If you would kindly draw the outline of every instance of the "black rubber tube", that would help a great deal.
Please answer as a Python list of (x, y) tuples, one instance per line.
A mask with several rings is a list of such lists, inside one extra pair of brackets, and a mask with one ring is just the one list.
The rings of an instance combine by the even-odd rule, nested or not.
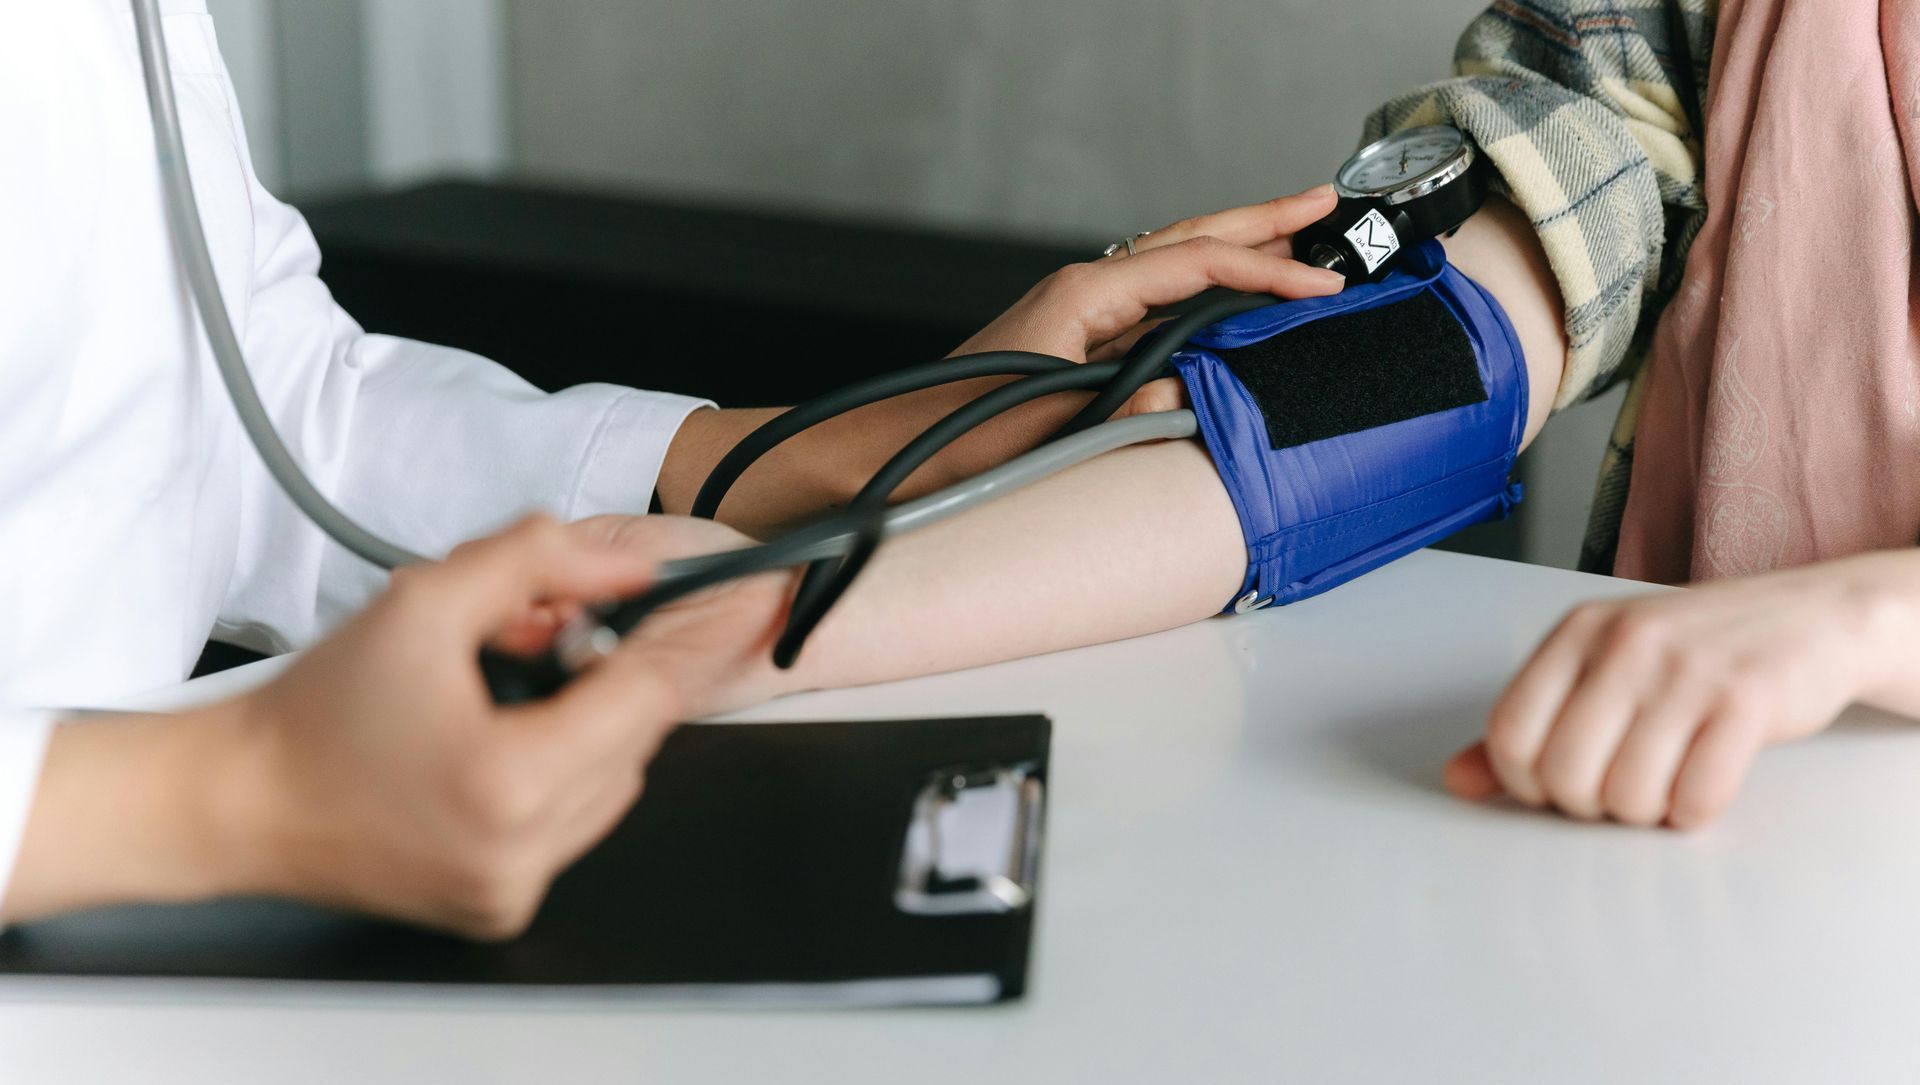
[(1052, 435), (1052, 439), (1070, 435), (1106, 421), (1144, 385), (1161, 374), (1170, 358), (1194, 335), (1208, 326), (1233, 315), (1279, 303), (1273, 296), (1230, 293), (1222, 297), (1205, 301), (1159, 328), (1151, 345), (1125, 361), (1118, 375), (1095, 399)]
[(783, 442), (812, 427), (853, 410), (889, 398), (960, 381), (999, 376), (1026, 376), (1064, 369), (1076, 363), (1054, 356), (1022, 351), (996, 351), (955, 357), (885, 373), (810, 399), (786, 411), (751, 432), (723, 457), (706, 478), (689, 512), (692, 516), (713, 519), (730, 488), (755, 462)]
[[(889, 460), (858, 493), (848, 508), (851, 512), (877, 517), (883, 514), (891, 495), (920, 467), (953, 443), (992, 419), (1020, 405), (1059, 392), (1098, 386), (1118, 378), (1124, 363), (1110, 362), (1075, 366), (1070, 369), (1028, 377), (989, 392), (944, 416)], [(876, 547), (858, 547), (843, 558), (811, 562), (802, 579), (785, 631), (775, 648), (774, 663), (784, 669), (793, 665), (807, 638), (856, 578)]]

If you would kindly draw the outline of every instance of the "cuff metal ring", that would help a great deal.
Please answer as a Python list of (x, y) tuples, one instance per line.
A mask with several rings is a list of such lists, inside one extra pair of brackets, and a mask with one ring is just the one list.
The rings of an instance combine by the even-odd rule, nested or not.
[(1136, 242), (1140, 239), (1150, 236), (1154, 231), (1141, 231), (1119, 241), (1113, 243), (1106, 247), (1101, 254), (1103, 258), (1112, 256), (1124, 249), (1127, 255), (1131, 256), (1136, 254)]

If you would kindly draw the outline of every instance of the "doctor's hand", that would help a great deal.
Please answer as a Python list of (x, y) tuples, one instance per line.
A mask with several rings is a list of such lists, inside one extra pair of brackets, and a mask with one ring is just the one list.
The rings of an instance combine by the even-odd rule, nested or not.
[(631, 593), (647, 585), (661, 555), (689, 541), (679, 536), (647, 545), (616, 545), (599, 529), (532, 520), (496, 537), (459, 547), (446, 561), (402, 570), (384, 595), (264, 688), (209, 709), (173, 716), (111, 717), (61, 726), (50, 747), (3, 916), (16, 921), (93, 904), (248, 895), (283, 896), (413, 921), (483, 938), (509, 937), (529, 923), (554, 876), (605, 835), (641, 793), (645, 766), (665, 734), (695, 706), (711, 702), (731, 665), (706, 658), (737, 641), (774, 636), (785, 594), (748, 584), (726, 606), (701, 610), (692, 599), (673, 626), (627, 642), (549, 701), (503, 708), (492, 704), (476, 663), (482, 644), (523, 652), (545, 644), (561, 617), (585, 602)]
[[(655, 611), (642, 626), (629, 633), (627, 650), (644, 651), (656, 663), (680, 677), (684, 719), (702, 718), (758, 704), (789, 690), (786, 676), (771, 664), (772, 648), (781, 631), (798, 572), (783, 570), (723, 583)], [(651, 564), (684, 557), (722, 552), (754, 545), (756, 540), (712, 520), (661, 515), (635, 516), (609, 514), (579, 521), (568, 529), (591, 543), (638, 556)]]
[[(1343, 277), (1291, 259), (1291, 235), (1329, 213), (1337, 202), (1330, 186), (1305, 193), (1183, 221), (1136, 240), (1136, 252), (1067, 266), (1043, 280), (1003, 314), (957, 349), (955, 355), (998, 350), (1032, 351), (1081, 362), (1117, 357), (1150, 328), (1148, 311), (1193, 297), (1214, 286), (1297, 299), (1339, 292)], [(881, 465), (934, 422), (1000, 384), (1005, 378), (982, 378), (915, 392), (852, 411), (789, 440), (742, 476), (719, 511), (722, 520), (762, 534), (850, 500)], [(1013, 410), (966, 435), (913, 474), (894, 494), (897, 500), (910, 500), (985, 471), (1033, 448), (1083, 407), (1091, 394), (1063, 393)], [(779, 413), (778, 409), (695, 411), (677, 433), (661, 470), (658, 493), (668, 512), (687, 512), (710, 471), (740, 439)], [(1163, 378), (1146, 385), (1115, 413), (1119, 417), (1175, 409), (1185, 404), (1180, 382)]]
[(769, 595), (750, 597), (751, 613), (735, 611), (730, 622), (708, 622), (707, 638), (630, 640), (547, 702), (501, 709), (491, 703), (473, 661), (483, 642), (514, 652), (543, 648), (557, 624), (581, 603), (633, 593), (648, 584), (663, 549), (618, 545), (602, 531), (535, 519), (497, 537), (462, 546), (443, 563), (400, 571), (389, 591), (336, 635), (306, 654), (281, 679), (241, 701), (236, 744), (249, 752), (255, 821), (266, 828), (259, 886), (270, 892), (413, 920), (484, 938), (514, 935), (530, 921), (552, 878), (605, 835), (640, 795), (646, 765), (665, 733), (707, 699), (728, 671), (704, 657), (730, 637), (773, 636), (780, 603)]
[(1816, 734), (1856, 701), (1920, 719), (1920, 669), (1912, 664), (1920, 645), (1920, 551), (1875, 554), (1749, 578), (1713, 582), (1693, 590), (1587, 604), (1575, 609), (1544, 642), (1492, 709), (1485, 738), (1456, 756), (1446, 767), (1446, 786), (1461, 797), (1483, 800), (1503, 792), (1528, 805), (1552, 808), (1583, 821), (1610, 818), (1630, 825), (1693, 828), (1713, 821), (1731, 802), (1761, 747)]
[[(1133, 255), (1121, 252), (1089, 263), (1070, 265), (1037, 284), (1025, 297), (961, 347), (958, 355), (993, 350), (1026, 350), (1087, 362), (1120, 356), (1153, 326), (1146, 321), (1149, 309), (1182, 301), (1215, 286), (1291, 299), (1337, 294), (1346, 283), (1342, 275), (1293, 260), (1291, 235), (1330, 213), (1338, 201), (1330, 185), (1303, 193), (1185, 220), (1137, 239)], [(1183, 406), (1177, 380), (1164, 379), (1144, 388), (1118, 413), (1123, 416)]]

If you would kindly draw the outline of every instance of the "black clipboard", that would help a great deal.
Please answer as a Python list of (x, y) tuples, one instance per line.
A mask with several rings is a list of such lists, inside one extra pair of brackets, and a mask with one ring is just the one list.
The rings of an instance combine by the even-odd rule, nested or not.
[(278, 901), (250, 900), (107, 908), (19, 926), (0, 934), (0, 988), (28, 994), (44, 979), (86, 977), (498, 989), (638, 1001), (859, 1005), (987, 1003), (1017, 998), (1025, 991), (1043, 827), (1050, 724), (1043, 716), (935, 720), (691, 725), (670, 734), (650, 767), (642, 800), (608, 838), (558, 879), (528, 933), (506, 944), (478, 944), (404, 925)]

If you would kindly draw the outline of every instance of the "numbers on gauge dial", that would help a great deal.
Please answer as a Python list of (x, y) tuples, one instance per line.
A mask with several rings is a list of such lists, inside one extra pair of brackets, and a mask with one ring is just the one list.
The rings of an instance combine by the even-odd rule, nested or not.
[(1444, 165), (1460, 153), (1464, 140), (1456, 130), (1421, 130), (1378, 147), (1370, 154), (1349, 163), (1338, 180), (1350, 191), (1372, 195), (1387, 194)]

